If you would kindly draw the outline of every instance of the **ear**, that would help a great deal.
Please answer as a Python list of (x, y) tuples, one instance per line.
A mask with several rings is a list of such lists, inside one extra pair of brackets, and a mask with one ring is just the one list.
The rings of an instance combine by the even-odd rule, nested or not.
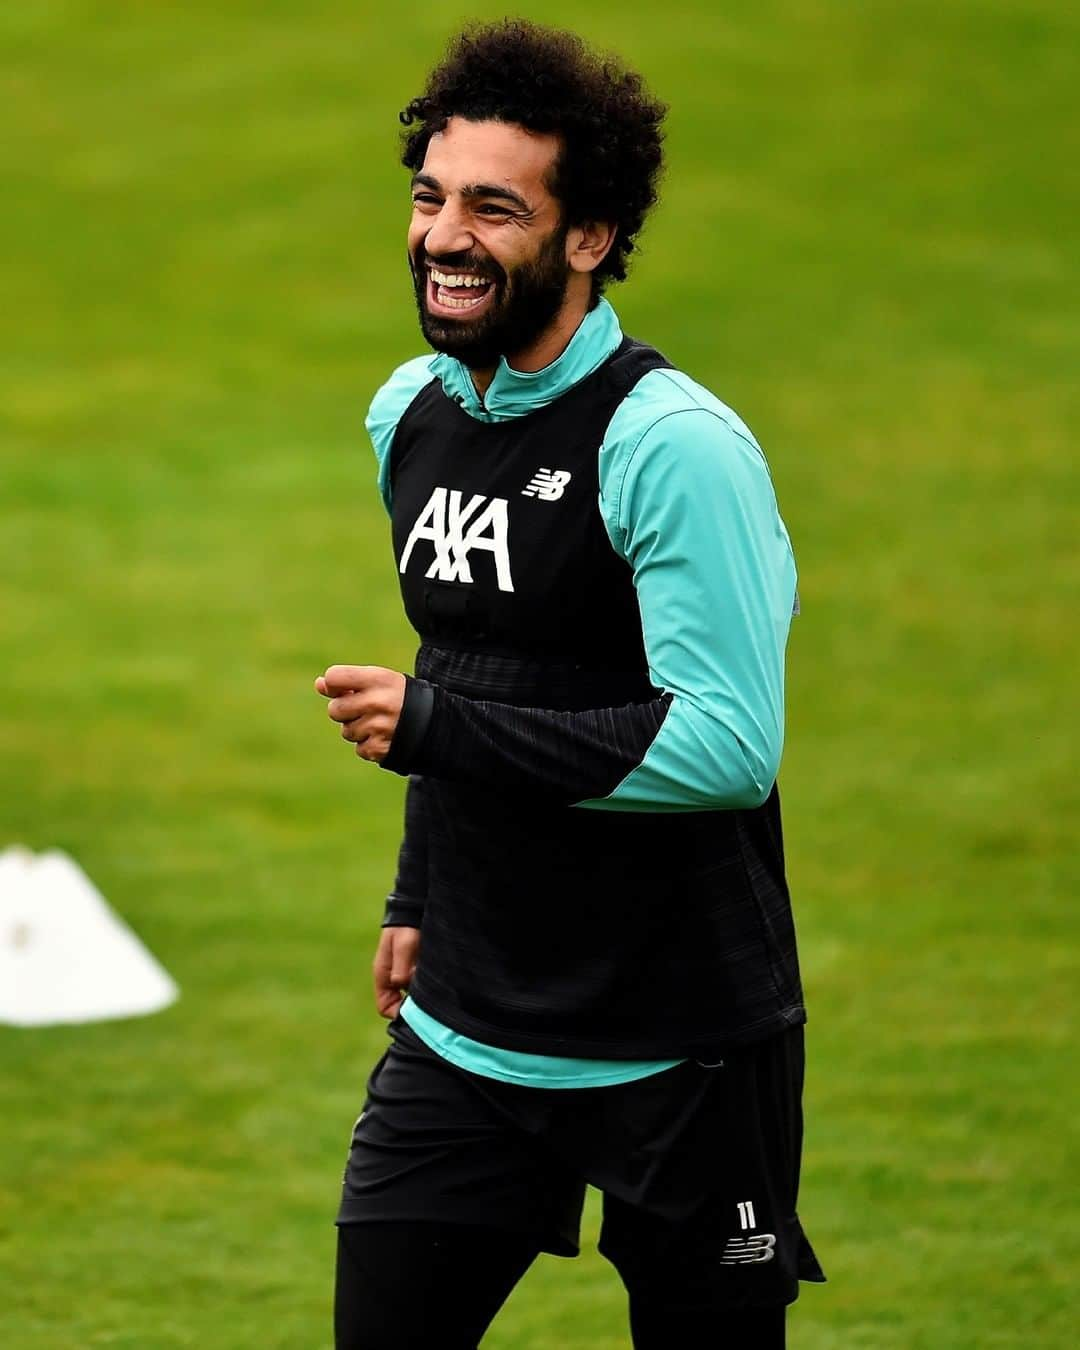
[(589, 221), (571, 228), (567, 233), (566, 246), (568, 266), (575, 272), (588, 273), (596, 269), (610, 250), (615, 240), (617, 229), (613, 223)]

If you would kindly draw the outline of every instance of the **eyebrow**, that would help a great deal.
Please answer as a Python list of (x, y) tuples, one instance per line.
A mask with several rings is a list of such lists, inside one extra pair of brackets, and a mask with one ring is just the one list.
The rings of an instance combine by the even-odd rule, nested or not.
[[(470, 198), (498, 198), (509, 202), (524, 211), (532, 211), (528, 202), (518, 194), (507, 188), (491, 184), (468, 184), (461, 188), (461, 195)], [(438, 192), (443, 192), (440, 182), (429, 174), (418, 173), (413, 176), (411, 183), (412, 187), (423, 186)]]

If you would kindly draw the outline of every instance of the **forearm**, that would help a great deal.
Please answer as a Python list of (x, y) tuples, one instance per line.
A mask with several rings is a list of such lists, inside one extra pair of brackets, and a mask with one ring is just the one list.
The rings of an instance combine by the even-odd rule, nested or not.
[(406, 791), (404, 832), (399, 852), (397, 871), (393, 888), (387, 898), (383, 926), (400, 926), (421, 927), (427, 892), (427, 810), (423, 780), (413, 775), (409, 780)]
[(650, 701), (609, 708), (574, 712), (527, 708), (466, 698), (425, 682), (410, 679), (398, 734), (383, 767), (470, 784), (538, 793), (570, 803), (609, 795), (642, 761), (667, 714), (670, 699), (664, 694)]

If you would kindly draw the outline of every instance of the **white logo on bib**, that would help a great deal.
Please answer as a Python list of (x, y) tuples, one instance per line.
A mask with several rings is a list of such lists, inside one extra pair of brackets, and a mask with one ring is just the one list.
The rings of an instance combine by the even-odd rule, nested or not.
[(494, 556), (498, 588), (503, 592), (513, 592), (508, 546), (508, 504), (506, 500), (475, 494), (463, 505), (461, 491), (436, 487), (412, 528), (401, 557), (399, 572), (404, 575), (415, 546), (424, 539), (434, 546), (435, 557), (426, 573), (426, 578), (472, 584), (473, 578), (469, 561), (470, 551), (477, 550), (491, 552)]
[(572, 476), (568, 470), (540, 468), (520, 494), (530, 497), (538, 496), (544, 501), (555, 501), (560, 499)]

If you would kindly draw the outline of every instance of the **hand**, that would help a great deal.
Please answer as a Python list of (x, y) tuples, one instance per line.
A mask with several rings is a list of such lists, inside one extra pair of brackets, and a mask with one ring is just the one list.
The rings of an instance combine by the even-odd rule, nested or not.
[(334, 665), (314, 681), (316, 691), (330, 700), (327, 709), (330, 718), (341, 724), (341, 737), (355, 743), (357, 755), (365, 759), (379, 763), (386, 757), (399, 720), (406, 686), (405, 676), (397, 672), (376, 666)]
[(373, 965), (375, 1000), (379, 1015), (389, 1019), (396, 1016), (415, 970), (420, 941), (420, 930), (412, 927), (395, 926), (382, 929)]

